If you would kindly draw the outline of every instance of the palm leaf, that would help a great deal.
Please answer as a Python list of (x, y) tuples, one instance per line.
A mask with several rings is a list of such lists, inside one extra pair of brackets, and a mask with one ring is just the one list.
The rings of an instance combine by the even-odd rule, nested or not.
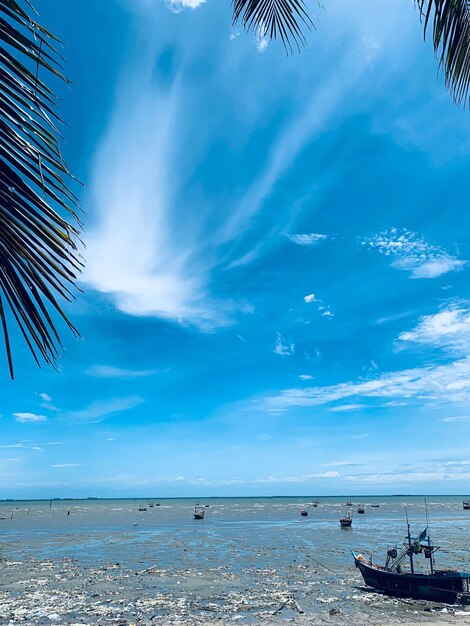
[(415, 0), (424, 23), (424, 32), (426, 37), (426, 32), (431, 22), (433, 30), (433, 44), (436, 55), (439, 59), (439, 66), (443, 69), (447, 88), (451, 91), (455, 102), (459, 104), (467, 104), (470, 85), (470, 0)]
[(315, 27), (313, 21), (309, 15), (303, 0), (233, 0), (233, 26), (240, 22), (245, 29), (254, 31), (259, 38), (267, 37), (276, 40), (279, 36), (288, 54), (293, 52), (293, 43), (299, 51), (301, 47), (306, 47), (306, 40), (303, 31), (304, 26), (309, 30)]
[(52, 314), (54, 310), (74, 333), (78, 334), (59, 303), (58, 298), (72, 301), (76, 277), (84, 266), (77, 247), (81, 225), (77, 216), (78, 200), (67, 185), (72, 177), (60, 154), (58, 125), (62, 122), (54, 111), (56, 101), (53, 91), (42, 78), (43, 74), (68, 82), (61, 70), (62, 58), (57, 50), (58, 40), (30, 17), (34, 10), (28, 0), (0, 0), (0, 317), (10, 373), (13, 379), (13, 361), (8, 326), (14, 319), (37, 363), (54, 364), (60, 354), (61, 342)]

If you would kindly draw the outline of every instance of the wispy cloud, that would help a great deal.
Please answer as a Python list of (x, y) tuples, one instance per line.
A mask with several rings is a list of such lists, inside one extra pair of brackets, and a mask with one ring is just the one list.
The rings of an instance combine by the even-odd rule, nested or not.
[(65, 463), (61, 464), (52, 464), (51, 467), (54, 468), (70, 468), (79, 467), (83, 464), (75, 463)]
[(457, 461), (439, 461), (424, 463), (420, 465), (410, 466), (401, 466), (395, 469), (379, 472), (364, 473), (344, 476), (343, 478), (349, 482), (361, 484), (374, 485), (385, 485), (394, 486), (402, 484), (411, 484), (443, 482), (448, 483), (456, 480), (460, 483), (468, 481), (470, 477), (469, 467), (470, 463), (467, 459)]
[(366, 405), (362, 404), (343, 404), (345, 405), (340, 405), (333, 407), (332, 407), (328, 410), (331, 412), (346, 412), (357, 411), (362, 409), (367, 408)]
[(168, 9), (175, 13), (179, 13), (186, 9), (195, 9), (199, 7), (207, 1), (205, 0), (163, 0)]
[(460, 415), (456, 416), (449, 416), (443, 417), (441, 421), (446, 422), (455, 422), (466, 421), (470, 421), (470, 416), (468, 415)]
[(314, 479), (323, 478), (337, 478), (341, 475), (335, 471), (326, 471), (326, 472), (310, 474), (295, 476), (283, 476), (279, 477), (273, 476), (269, 476), (265, 478), (258, 478), (250, 482), (262, 484), (279, 483), (303, 483), (308, 482)]
[(121, 412), (133, 409), (144, 402), (143, 398), (134, 395), (126, 397), (94, 402), (84, 409), (74, 411), (70, 411), (64, 414), (67, 420), (85, 423), (94, 423), (102, 421), (106, 418)]
[(2, 449), (28, 449), (33, 450), (39, 452), (44, 452), (43, 448), (39, 445), (32, 443), (19, 442), (17, 443), (0, 445), (1, 450)]
[(156, 370), (135, 370), (104, 365), (95, 365), (90, 368), (86, 372), (88, 376), (100, 378), (124, 379), (142, 378), (156, 375), (160, 372)]
[(315, 294), (309, 294), (305, 296), (303, 298), (306, 303), (309, 304), (315, 301)]
[(350, 398), (402, 398), (408, 400), (414, 398), (436, 403), (461, 403), (470, 401), (470, 358), (465, 358), (448, 364), (383, 373), (374, 378), (357, 382), (348, 382), (335, 385), (320, 387), (310, 387), (286, 389), (277, 394), (264, 399), (262, 403), (266, 410), (276, 413), (281, 412), (293, 407), (304, 407), (325, 405), (334, 402)]
[(13, 414), (16, 421), (22, 423), (35, 423), (44, 422), (48, 419), (46, 416), (38, 414), (26, 412), (18, 412)]
[(295, 344), (291, 341), (286, 340), (280, 333), (277, 333), (276, 339), (273, 352), (281, 356), (292, 356), (295, 352)]
[(299, 377), (300, 379), (305, 381), (314, 379), (313, 378), (313, 376), (309, 374), (303, 374), (299, 375)]
[(307, 234), (291, 234), (287, 235), (288, 239), (292, 242), (298, 245), (305, 246), (311, 246), (317, 244), (326, 239), (327, 239), (327, 235), (318, 233), (309, 233)]
[(208, 290), (211, 267), (198, 245), (198, 234), (203, 224), (186, 219), (186, 231), (182, 237), (181, 222), (171, 217), (179, 182), (176, 158), (178, 130), (177, 125), (181, 112), (182, 93), (180, 83), (176, 78), (170, 90), (162, 92), (152, 82), (152, 68), (143, 64), (131, 80), (130, 76), (121, 91), (108, 131), (102, 141), (95, 163), (91, 189), (92, 203), (96, 209), (96, 222), (88, 235), (87, 248), (88, 264), (82, 279), (91, 287), (108, 295), (121, 311), (132, 315), (162, 317), (204, 328), (209, 328), (228, 323), (227, 311), (228, 303), (214, 303)]
[(421, 317), (418, 324), (413, 330), (401, 333), (399, 339), (404, 342), (411, 342), (419, 344), (423, 344), (444, 349), (452, 353), (463, 355), (469, 354), (470, 348), (470, 309), (465, 305), (454, 304), (433, 315), (428, 315)]
[(420, 235), (407, 229), (398, 229), (394, 228), (382, 232), (372, 237), (364, 239), (361, 244), (366, 247), (373, 249), (392, 259), (392, 266), (398, 269), (409, 271), (412, 278), (435, 278), (452, 271), (461, 270), (468, 262), (451, 255), (444, 249), (429, 243)]

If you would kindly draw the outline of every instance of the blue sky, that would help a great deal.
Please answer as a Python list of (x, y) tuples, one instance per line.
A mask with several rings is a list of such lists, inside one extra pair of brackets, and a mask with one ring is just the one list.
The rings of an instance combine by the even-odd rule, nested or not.
[(470, 129), (468, 113), (452, 104), (411, 0), (382, 0), (380, 13), (374, 0), (332, 1), (313, 8), (317, 29), (308, 35), (309, 50), (287, 58), (282, 48), (230, 27), (230, 3), (219, 0), (67, 0), (36, 1), (43, 22), (66, 43), (67, 73), (74, 85), (61, 93), (61, 113), (71, 127), (64, 130), (64, 153), (70, 167), (87, 184), (81, 198), (85, 213), (86, 268), (77, 301), (66, 308), (83, 335), (78, 341), (64, 332), (65, 351), (58, 374), (49, 368), (37, 369), (22, 342), (16, 341), (16, 381), (9, 382), (5, 364), (2, 384), (1, 489), (5, 497), (184, 495), (459, 493), (467, 491), (470, 474), (470, 342), (468, 172)]

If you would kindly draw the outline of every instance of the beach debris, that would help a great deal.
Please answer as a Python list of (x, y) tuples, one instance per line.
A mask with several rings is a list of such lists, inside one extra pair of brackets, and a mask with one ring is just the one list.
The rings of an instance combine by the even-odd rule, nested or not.
[(340, 609), (336, 608), (337, 607), (332, 607), (329, 611), (329, 615), (333, 616), (341, 613)]
[(289, 607), (294, 609), (300, 614), (304, 614), (305, 612), (301, 607), (298, 602), (293, 596), (288, 596), (282, 603), (272, 614), (273, 616), (276, 615), (282, 611), (285, 607)]

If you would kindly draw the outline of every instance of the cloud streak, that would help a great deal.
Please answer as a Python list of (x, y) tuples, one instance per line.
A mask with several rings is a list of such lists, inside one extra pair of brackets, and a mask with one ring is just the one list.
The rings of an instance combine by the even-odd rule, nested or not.
[(423, 237), (418, 234), (407, 229), (398, 229), (394, 228), (382, 232), (372, 237), (364, 239), (361, 244), (366, 247), (373, 249), (386, 256), (391, 258), (393, 267), (410, 272), (411, 278), (436, 278), (447, 273), (463, 269), (468, 262), (451, 255), (445, 250), (437, 246), (427, 243)]

